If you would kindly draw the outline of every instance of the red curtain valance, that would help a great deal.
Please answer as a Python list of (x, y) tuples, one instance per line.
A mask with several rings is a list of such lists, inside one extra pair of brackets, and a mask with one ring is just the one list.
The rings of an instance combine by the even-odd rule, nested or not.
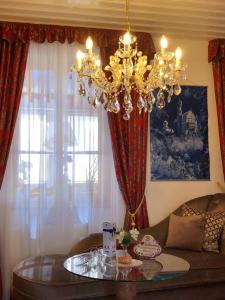
[(214, 39), (209, 42), (208, 51), (208, 61), (210, 62), (214, 60), (214, 59), (218, 59), (225, 58), (225, 39)]
[[(10, 42), (14, 42), (18, 40), (25, 43), (31, 40), (38, 43), (42, 43), (47, 40), (50, 43), (57, 41), (63, 44), (67, 39), (69, 43), (75, 42), (84, 43), (88, 35), (91, 35), (96, 44), (101, 48), (113, 48), (118, 46), (118, 39), (120, 35), (124, 33), (124, 31), (91, 28), (75, 27), (66, 26), (50, 25), (45, 25), (22, 23), (0, 22), (0, 39), (4, 39)], [(136, 34), (138, 43), (140, 49), (151, 58), (154, 56), (155, 50), (153, 42), (150, 34), (148, 33), (137, 32)]]

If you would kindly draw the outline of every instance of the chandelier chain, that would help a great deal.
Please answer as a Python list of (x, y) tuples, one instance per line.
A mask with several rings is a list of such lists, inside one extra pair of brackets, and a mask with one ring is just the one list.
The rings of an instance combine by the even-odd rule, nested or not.
[(130, 9), (130, 4), (129, 0), (126, 0), (126, 16), (127, 20), (128, 32), (130, 32), (130, 14), (129, 7)]

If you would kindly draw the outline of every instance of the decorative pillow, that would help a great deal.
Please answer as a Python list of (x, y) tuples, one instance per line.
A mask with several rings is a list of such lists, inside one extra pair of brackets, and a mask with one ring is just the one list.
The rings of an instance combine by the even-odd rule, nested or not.
[(190, 250), (201, 251), (204, 239), (204, 234), (205, 222), (203, 217), (199, 215), (199, 216), (196, 215), (188, 217), (178, 216), (171, 213), (169, 223), (169, 228), (168, 235), (165, 248), (169, 248), (188, 249)]
[(189, 205), (183, 205), (182, 208), (182, 215), (186, 217), (188, 216), (192, 216), (196, 215), (201, 216), (205, 218), (205, 231), (204, 236), (203, 249), (206, 251), (215, 252), (219, 252), (218, 245), (218, 241), (220, 237), (221, 232), (223, 228), (225, 220), (225, 213), (221, 212), (212, 213), (205, 211), (201, 211), (188, 206)]

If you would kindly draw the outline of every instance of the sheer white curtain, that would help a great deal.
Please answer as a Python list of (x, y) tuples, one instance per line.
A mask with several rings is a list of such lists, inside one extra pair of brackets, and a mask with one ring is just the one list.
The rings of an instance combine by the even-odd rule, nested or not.
[(77, 78), (70, 73), (70, 65), (75, 61), (75, 54), (80, 45), (76, 44), (60, 44), (56, 42), (52, 44), (47, 43), (41, 44), (31, 43), (30, 47), (22, 99), (12, 145), (2, 189), (0, 193), (0, 226), (1, 234), (0, 246), (3, 281), (6, 287), (4, 299), (9, 300), (9, 284), (13, 266), (24, 258), (35, 255), (51, 253), (67, 253), (75, 242), (93, 232), (101, 231), (103, 220), (115, 220), (120, 228), (122, 226), (125, 209), (116, 180), (106, 113), (101, 108), (95, 111), (89, 106), (86, 98), (79, 97)]

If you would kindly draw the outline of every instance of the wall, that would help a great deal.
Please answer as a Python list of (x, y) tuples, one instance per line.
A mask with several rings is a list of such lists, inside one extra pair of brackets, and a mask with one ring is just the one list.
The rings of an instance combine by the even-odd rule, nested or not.
[[(173, 47), (180, 46), (183, 50), (183, 60), (188, 63), (187, 76), (187, 81), (183, 84), (196, 85), (201, 85), (208, 86), (208, 113), (209, 139), (210, 165), (211, 181), (193, 181), (189, 182), (181, 181), (171, 181), (151, 182), (150, 179), (150, 138), (148, 134), (148, 152), (147, 175), (146, 193), (150, 222), (151, 226), (157, 223), (179, 206), (190, 199), (203, 195), (216, 193), (221, 191), (216, 182), (223, 182), (222, 168), (220, 152), (217, 117), (214, 90), (212, 68), (211, 64), (208, 64), (207, 58), (208, 50), (208, 42), (204, 41), (176, 39), (171, 38), (169, 41), (169, 46)], [(159, 45), (159, 38), (154, 38), (153, 36), (155, 45)]]

